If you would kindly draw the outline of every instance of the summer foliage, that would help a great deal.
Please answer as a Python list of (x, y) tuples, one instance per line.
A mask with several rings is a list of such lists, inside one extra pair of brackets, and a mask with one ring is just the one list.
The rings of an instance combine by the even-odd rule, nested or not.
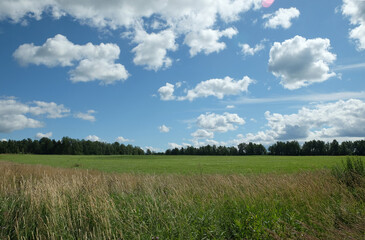
[(68, 137), (64, 137), (57, 141), (44, 137), (40, 140), (24, 139), (20, 141), (9, 140), (5, 141), (0, 141), (0, 153), (45, 154), (83, 155), (141, 155), (145, 154), (149, 155), (153, 154), (164, 155), (218, 155), (222, 156), (251, 155), (286, 155), (290, 156), (309, 155), (365, 155), (365, 140), (351, 141), (343, 141), (340, 145), (336, 139), (330, 143), (319, 140), (315, 140), (304, 142), (302, 146), (296, 141), (278, 142), (268, 147), (269, 153), (262, 144), (251, 143), (240, 143), (237, 147), (233, 146), (229, 147), (223, 146), (210, 145), (198, 147), (191, 146), (178, 148), (169, 149), (164, 152), (160, 152), (156, 153), (149, 148), (145, 151), (138, 147), (135, 147), (130, 144), (126, 145), (115, 142), (112, 144), (104, 142), (85, 140), (72, 139)]

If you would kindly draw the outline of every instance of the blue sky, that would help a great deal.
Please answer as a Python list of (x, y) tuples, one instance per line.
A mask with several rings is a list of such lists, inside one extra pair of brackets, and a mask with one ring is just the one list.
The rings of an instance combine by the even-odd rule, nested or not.
[(2, 0), (0, 7), (0, 140), (49, 137), (56, 140), (65, 137), (131, 144), (161, 152), (168, 148), (191, 145), (196, 146), (212, 144), (229, 146), (251, 141), (269, 145), (276, 141), (321, 139), (327, 141), (334, 139), (341, 141), (365, 138), (365, 1), (357, 0), (311, 1), (277, 0), (269, 7), (262, 7), (262, 0), (179, 1), (175, 0), (139, 1), (116, 0), (108, 2), (93, 0), (79, 2), (55, 0)]

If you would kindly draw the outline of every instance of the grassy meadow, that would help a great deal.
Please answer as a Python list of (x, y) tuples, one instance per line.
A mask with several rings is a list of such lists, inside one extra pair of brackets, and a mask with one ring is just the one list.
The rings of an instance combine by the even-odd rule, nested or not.
[[(346, 175), (346, 181), (342, 181), (329, 169), (346, 158), (319, 157), (292, 158), (300, 165), (290, 164), (290, 158), (280, 157), (206, 157), (116, 156), (48, 156), (23, 155), (1, 155), (0, 167), (0, 239), (175, 239), (365, 239), (365, 176)], [(77, 168), (99, 169), (104, 171), (77, 169), (75, 164), (80, 164)], [(338, 176), (343, 176), (342, 168), (337, 171)]]
[(0, 161), (5, 161), (17, 163), (36, 164), (66, 168), (78, 168), (117, 173), (159, 174), (236, 174), (279, 173), (293, 173), (302, 171), (315, 170), (327, 168), (328, 169), (339, 163), (347, 157), (340, 156), (176, 156), (126, 155), (99, 156), (87, 155), (32, 155), (0, 154)]

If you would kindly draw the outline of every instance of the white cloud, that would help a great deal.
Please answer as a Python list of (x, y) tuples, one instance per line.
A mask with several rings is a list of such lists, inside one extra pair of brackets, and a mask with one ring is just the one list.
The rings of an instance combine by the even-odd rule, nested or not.
[(101, 142), (102, 141), (98, 136), (94, 135), (87, 135), (89, 136), (85, 137), (85, 140), (95, 142)]
[(163, 133), (168, 133), (170, 130), (170, 128), (164, 125), (160, 126), (159, 127), (159, 131)]
[(9, 140), (5, 139), (0, 139), (0, 142), (7, 142)]
[(194, 29), (200, 26), (206, 28), (214, 25), (218, 14), (225, 22), (235, 21), (239, 19), (239, 14), (247, 11), (253, 8), (257, 9), (261, 7), (261, 0), (231, 0), (207, 1), (203, 0), (187, 1), (155, 1), (137, 0), (133, 1), (125, 0), (108, 1), (102, 3), (98, 0), (81, 1), (46, 0), (42, 1), (36, 0), (2, 0), (0, 3), (0, 19), (5, 19), (9, 18), (16, 22), (22, 22), (24, 17), (40, 20), (43, 12), (49, 13), (56, 19), (61, 17), (67, 14), (83, 23), (100, 28), (109, 27), (113, 29), (133, 26), (136, 20), (144, 18), (148, 18), (154, 15), (160, 20), (170, 26), (174, 26), (181, 31), (187, 29)]
[(174, 100), (176, 99), (180, 101), (187, 100), (192, 101), (198, 98), (213, 96), (217, 97), (219, 99), (223, 99), (227, 95), (237, 95), (243, 92), (247, 92), (250, 84), (255, 81), (246, 76), (239, 80), (235, 80), (227, 76), (223, 79), (212, 79), (200, 82), (195, 88), (187, 91), (187, 95), (185, 96), (176, 97), (174, 94), (175, 86), (167, 82), (166, 85), (161, 87), (158, 91), (160, 95), (160, 99), (165, 101)]
[(301, 102), (324, 102), (342, 100), (350, 99), (352, 98), (365, 99), (365, 91), (362, 91), (358, 92), (341, 92), (321, 94), (317, 94), (299, 95), (279, 97), (259, 98), (242, 98), (238, 100), (234, 101), (232, 101), (232, 103), (237, 104), (260, 104), (280, 102), (296, 102), (294, 101)]
[(257, 52), (262, 51), (265, 47), (262, 40), (262, 42), (260, 43), (255, 45), (255, 47), (250, 47), (250, 45), (246, 44), (239, 44), (239, 47), (241, 47), (241, 51), (244, 56), (252, 56), (256, 54)]
[(275, 42), (270, 51), (269, 70), (277, 77), (281, 78), (281, 84), (286, 88), (291, 90), (300, 88), (315, 83), (325, 81), (334, 76), (336, 76), (336, 74), (330, 70), (329, 64), (333, 63), (336, 59), (336, 55), (330, 52), (330, 40), (321, 38), (311, 39), (306, 39), (300, 36), (295, 36), (294, 38), (284, 41), (283, 43)]
[(177, 50), (177, 44), (175, 44), (175, 40), (176, 36), (172, 30), (165, 30), (158, 33), (153, 33), (149, 34), (141, 29), (137, 29), (136, 33), (133, 41), (138, 44), (135, 48), (131, 49), (135, 54), (133, 61), (136, 65), (141, 65), (146, 66), (146, 69), (158, 71), (161, 68), (166, 68), (170, 67), (172, 63), (172, 59), (167, 56), (167, 50), (173, 51)]
[(199, 127), (208, 131), (215, 132), (225, 132), (235, 130), (239, 127), (236, 125), (241, 125), (245, 124), (245, 123), (244, 119), (240, 118), (237, 114), (225, 113), (222, 115), (217, 114), (213, 113), (205, 113), (207, 114), (202, 114), (198, 117), (196, 122), (197, 122), (198, 127)]
[(70, 71), (71, 81), (76, 82), (85, 82), (99, 80), (104, 84), (109, 84), (118, 81), (122, 81), (128, 78), (128, 73), (123, 65), (114, 62), (119, 58), (120, 50), (117, 45), (108, 43), (108, 44), (93, 45), (91, 42), (84, 45), (76, 45), (69, 41), (65, 36), (58, 34), (54, 38), (50, 38), (41, 46), (35, 46), (33, 43), (20, 45), (13, 55), (14, 57), (20, 64), (25, 66), (30, 64), (41, 65), (45, 65), (49, 67), (61, 66), (63, 67), (70, 66), (74, 66), (75, 62), (79, 62), (78, 66), (74, 69)]
[(154, 153), (159, 152), (160, 152), (162, 151), (158, 148), (155, 148), (151, 146), (146, 146), (144, 149), (145, 151), (150, 150), (152, 152), (156, 152)]
[(287, 9), (279, 8), (275, 13), (271, 14), (267, 14), (263, 15), (263, 19), (269, 19), (264, 23), (265, 28), (271, 28), (275, 29), (279, 27), (286, 29), (290, 28), (292, 24), (292, 20), (299, 17), (300, 13), (300, 11), (293, 7)]
[(192, 142), (194, 147), (198, 147), (210, 145), (210, 146), (214, 145), (219, 146), (226, 146), (227, 144), (227, 143), (222, 141), (220, 142), (213, 139), (205, 139), (204, 141), (200, 141), (197, 139), (193, 139)]
[(202, 51), (207, 55), (214, 52), (219, 52), (227, 47), (224, 42), (219, 42), (220, 38), (225, 37), (231, 38), (239, 32), (233, 28), (228, 28), (223, 31), (216, 30), (210, 29), (204, 29), (197, 32), (192, 32), (186, 35), (184, 43), (190, 47), (190, 54), (192, 57)]
[[(185, 1), (173, 0), (166, 1), (128, 0), (101, 1), (97, 0), (80, 1), (50, 0), (41, 1), (37, 0), (1, 0), (0, 5), (0, 20), (9, 20), (19, 23), (25, 23), (29, 20), (40, 20), (45, 15), (50, 15), (56, 19), (66, 16), (70, 17), (84, 24), (101, 29), (123, 29), (127, 34), (122, 35), (130, 37), (138, 46), (134, 48), (135, 56), (134, 60), (135, 64), (144, 66), (148, 69), (156, 70), (169, 67), (172, 63), (172, 59), (167, 56), (167, 51), (174, 51), (177, 47), (175, 40), (179, 36), (185, 37), (192, 48), (191, 52), (192, 56), (201, 51), (206, 53), (217, 52), (225, 48), (225, 44), (218, 41), (221, 36), (231, 37), (237, 31), (228, 26), (227, 30), (222, 31), (212, 30), (216, 25), (217, 21), (222, 21), (227, 25), (239, 20), (242, 14), (252, 9), (260, 9), (262, 0), (219, 0), (215, 1), (199, 0), (189, 0)], [(121, 76), (126, 76), (126, 73), (114, 75), (113, 80)], [(119, 73), (123, 72), (122, 64), (114, 67), (119, 67)], [(158, 32), (146, 33), (143, 28)], [(79, 77), (72, 79), (79, 81)], [(198, 43), (194, 44), (195, 39)]]
[(116, 64), (103, 59), (97, 60), (93, 60), (85, 59), (80, 61), (79, 65), (74, 70), (70, 71), (70, 80), (73, 82), (86, 82), (100, 80), (100, 84), (111, 84), (117, 81), (122, 81), (127, 79), (130, 76), (124, 66), (120, 64)]
[(30, 106), (29, 111), (31, 114), (36, 115), (43, 115), (45, 114), (47, 118), (54, 118), (52, 119), (66, 117), (70, 113), (70, 109), (66, 108), (63, 104), (59, 105), (53, 102), (50, 102), (34, 101), (35, 106)]
[(176, 148), (180, 149), (184, 146), (174, 143), (168, 143), (168, 148), (171, 149), (175, 149)]
[(207, 141), (206, 139), (204, 145), (211, 145), (222, 146), (227, 145), (223, 142), (219, 142), (215, 140), (211, 139), (207, 139)]
[(171, 83), (166, 83), (166, 85), (161, 87), (160, 87), (158, 91), (160, 95), (160, 99), (164, 101), (174, 100), (175, 99), (174, 92), (174, 85), (170, 84)]
[(53, 135), (52, 132), (48, 132), (48, 133), (43, 134), (45, 133), (38, 133), (36, 134), (36, 138), (40, 139), (45, 138), (46, 138), (50, 139), (52, 136)]
[(184, 147), (185, 148), (191, 146), (191, 144), (187, 143), (182, 143), (181, 145), (176, 143), (168, 143), (168, 148), (171, 149), (177, 148), (180, 149)]
[(365, 63), (354, 63), (356, 64), (340, 65), (335, 67), (334, 69), (335, 71), (348, 70), (363, 68), (365, 68)]
[(349, 35), (351, 39), (355, 40), (358, 50), (365, 50), (365, 1), (357, 0), (343, 0), (342, 10), (342, 14), (349, 17), (352, 25), (356, 25), (356, 27), (350, 30), (350, 31)]
[(118, 137), (117, 137), (115, 141), (121, 143), (129, 142), (133, 142), (133, 140), (125, 138), (121, 136), (120, 136)]
[(242, 92), (247, 92), (249, 85), (255, 81), (246, 76), (239, 80), (235, 81), (235, 80), (229, 77), (225, 77), (224, 79), (212, 79), (199, 83), (194, 89), (188, 90), (187, 95), (183, 97), (179, 97), (178, 100), (187, 100), (192, 101), (197, 98), (213, 96), (217, 97), (219, 99), (223, 99), (227, 95), (238, 95)]
[(178, 82), (175, 84), (176, 88), (180, 88), (182, 86), (182, 82)]
[(96, 113), (97, 112), (93, 110), (89, 110), (85, 113), (77, 113), (73, 116), (76, 118), (82, 119), (88, 121), (93, 122), (97, 119), (94, 118), (96, 117), (92, 115)]
[(237, 134), (236, 138), (229, 141), (228, 144), (234, 146), (236, 146), (241, 143), (246, 142), (247, 139), (244, 138), (246, 137), (242, 134)]
[(43, 127), (44, 123), (29, 117), (28, 114), (39, 116), (45, 115), (46, 118), (61, 118), (67, 116), (70, 110), (66, 108), (62, 105), (57, 105), (56, 103), (52, 102), (49, 103), (40, 101), (35, 101), (31, 103), (25, 104), (11, 98), (6, 99), (0, 99), (0, 132), (6, 132), (6, 133), (27, 128), (36, 128)]
[[(7, 133), (27, 128), (39, 128), (44, 126), (44, 124), (37, 120), (28, 117), (23, 113), (20, 113), (16, 114), (9, 114), (1, 115), (0, 118), (0, 132), (5, 133)], [(2, 107), (2, 103), (0, 103), (0, 108)]]
[(8, 18), (12, 20), (14, 22), (21, 22), (25, 20), (23, 18), (27, 17), (37, 19), (35, 20), (39, 20), (42, 18), (42, 14), (46, 7), (54, 2), (53, 0), (38, 1), (34, 0), (20, 0), (22, 1), (2, 0), (4, 1), (0, 1), (0, 20), (3, 20)]
[(210, 138), (214, 138), (214, 133), (206, 130), (204, 129), (198, 129), (198, 130), (191, 134), (191, 136), (197, 139), (203, 139)]
[(229, 109), (234, 109), (236, 107), (233, 105), (227, 105), (226, 108)]
[(246, 141), (250, 141), (266, 143), (272, 143), (276, 141), (295, 140), (303, 140), (321, 139), (325, 140), (340, 139), (362, 139), (365, 135), (365, 102), (355, 99), (351, 99), (346, 101), (341, 100), (336, 102), (316, 105), (310, 108), (304, 107), (302, 108), (296, 113), (288, 115), (284, 115), (277, 113), (266, 112), (265, 116), (268, 122), (268, 129), (255, 134), (251, 133), (247, 134), (244, 139)]

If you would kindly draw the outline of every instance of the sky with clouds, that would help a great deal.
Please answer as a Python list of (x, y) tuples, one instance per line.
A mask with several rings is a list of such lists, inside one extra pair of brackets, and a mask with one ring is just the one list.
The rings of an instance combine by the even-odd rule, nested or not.
[(64, 136), (80, 139), (131, 144), (157, 151), (163, 151), (168, 148), (213, 144), (230, 146), (252, 141), (269, 145), (277, 141), (321, 139), (325, 141), (364, 139), (365, 133), (365, 0), (306, 1), (294, 0), (277, 0), (269, 7), (260, 0), (133, 0), (100, 1), (96, 0), (75, 1), (63, 0), (1, 0), (0, 5), (0, 139), (49, 138), (60, 139)]

